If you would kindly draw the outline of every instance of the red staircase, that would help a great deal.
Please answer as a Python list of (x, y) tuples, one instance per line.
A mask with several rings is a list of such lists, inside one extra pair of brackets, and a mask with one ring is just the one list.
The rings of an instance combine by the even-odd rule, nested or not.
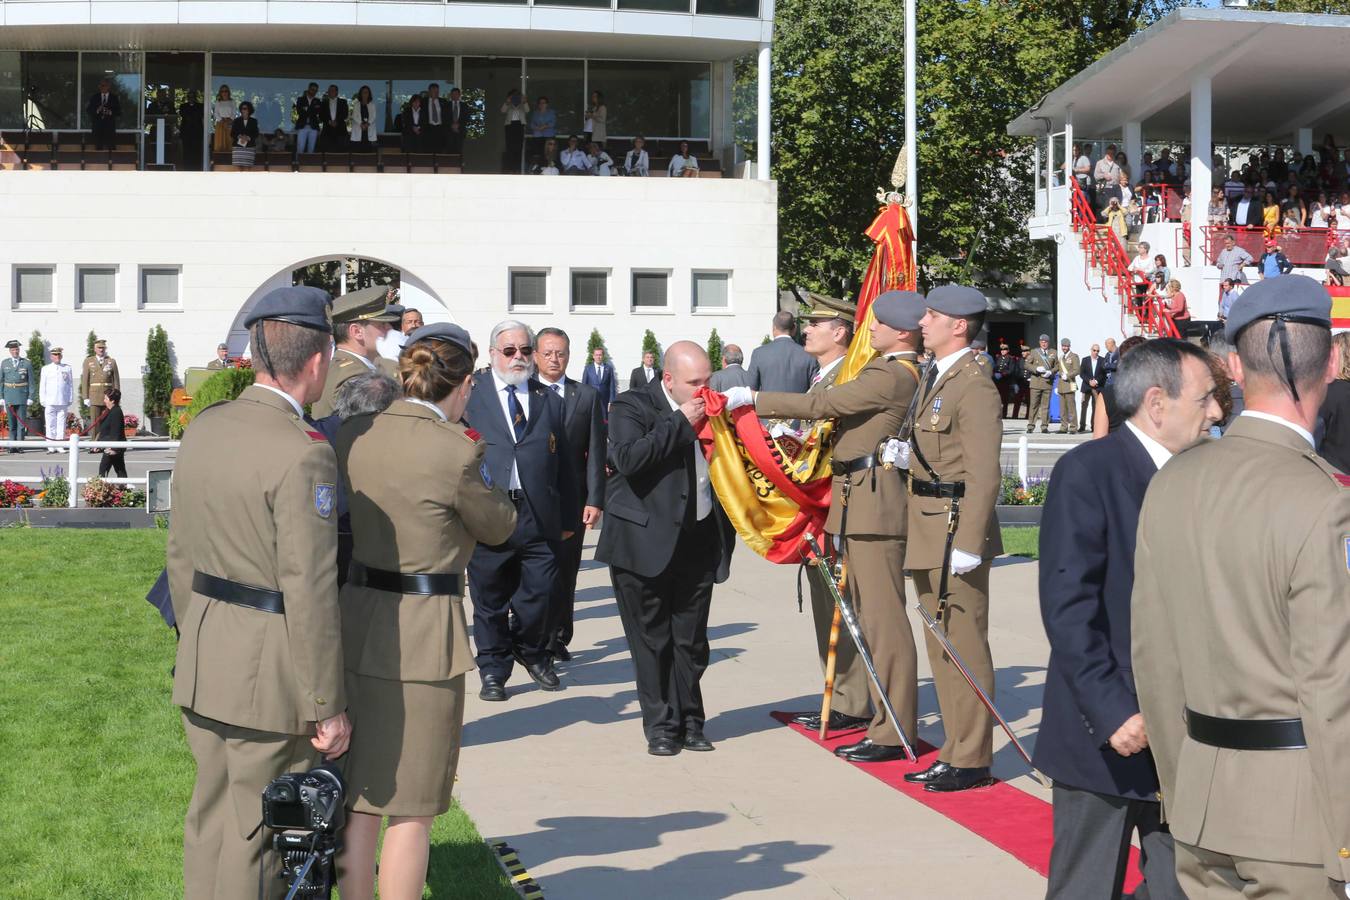
[(1151, 337), (1181, 337), (1178, 328), (1167, 314), (1165, 301), (1157, 292), (1152, 282), (1129, 270), (1129, 256), (1118, 235), (1105, 225), (1099, 224), (1090, 202), (1076, 179), (1070, 179), (1071, 225), (1079, 240), (1085, 259), (1084, 282), (1090, 289), (1099, 290), (1105, 301), (1120, 303), (1122, 331), (1128, 333), (1136, 327), (1141, 334)]

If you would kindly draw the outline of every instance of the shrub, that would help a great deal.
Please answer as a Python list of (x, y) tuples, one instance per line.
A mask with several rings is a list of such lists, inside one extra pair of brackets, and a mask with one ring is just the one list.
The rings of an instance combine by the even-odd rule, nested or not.
[[(34, 382), (33, 399), (37, 400), (37, 391), (41, 370), (46, 363), (46, 345), (39, 330), (34, 330), (28, 344), (26, 356), (32, 368)], [(29, 416), (38, 422), (45, 422), (43, 406), (36, 402), (30, 407)]]
[(1002, 505), (1035, 506), (1044, 505), (1049, 479), (1043, 476), (1030, 476), (1025, 487), (1015, 473), (1005, 472), (1002, 477), (998, 503)]
[(91, 357), (95, 355), (95, 350), (94, 345), (97, 338), (95, 331), (91, 329), (87, 337), (86, 346), (86, 358)]
[(41, 501), (41, 505), (46, 508), (62, 508), (68, 506), (70, 495), (70, 483), (64, 475), (62, 468), (58, 466), (53, 471), (39, 470), (43, 479), (38, 497)]
[(170, 438), (178, 441), (193, 418), (208, 406), (218, 402), (235, 399), (249, 386), (254, 382), (255, 372), (251, 369), (224, 369), (217, 372), (207, 379), (198, 389), (187, 409), (169, 421)]
[(586, 357), (585, 363), (589, 364), (593, 361), (592, 356), (595, 349), (600, 347), (604, 352), (604, 362), (610, 362), (610, 356), (605, 345), (604, 340), (597, 328), (594, 327), (588, 339)]
[(97, 508), (133, 508), (145, 505), (146, 499), (145, 492), (125, 485), (110, 483), (95, 476), (87, 482), (82, 492), (82, 497), (87, 506)]
[(713, 328), (707, 341), (706, 350), (710, 360), (713, 372), (719, 371), (722, 367), (723, 343), (716, 329), (717, 328)]
[(641, 352), (644, 354), (650, 352), (654, 354), (655, 358), (655, 365), (658, 367), (662, 365), (663, 357), (663, 350), (661, 345), (652, 331), (648, 328), (644, 333)]
[(168, 416), (170, 409), (170, 398), (173, 387), (173, 371), (170, 361), (167, 334), (161, 325), (155, 325), (148, 335), (146, 355), (146, 374), (144, 382), (144, 402), (143, 407), (146, 415), (150, 417), (159, 417)]

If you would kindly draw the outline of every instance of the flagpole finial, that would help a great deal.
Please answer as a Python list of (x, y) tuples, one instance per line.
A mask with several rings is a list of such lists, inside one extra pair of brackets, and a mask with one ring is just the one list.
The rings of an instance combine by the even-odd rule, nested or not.
[(901, 190), (907, 183), (908, 170), (906, 156), (903, 149), (897, 156), (890, 178), (891, 189), (879, 188), (876, 194), (877, 202), (887, 205), (894, 204), (909, 208), (912, 204), (910, 198)]

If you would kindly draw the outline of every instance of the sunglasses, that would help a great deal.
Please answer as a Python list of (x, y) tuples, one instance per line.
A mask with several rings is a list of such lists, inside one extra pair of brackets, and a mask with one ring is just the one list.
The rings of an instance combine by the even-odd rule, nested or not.
[(496, 351), (508, 359), (513, 357), (518, 351), (523, 358), (529, 358), (533, 353), (533, 347), (527, 345), (518, 347), (512, 346), (503, 347)]

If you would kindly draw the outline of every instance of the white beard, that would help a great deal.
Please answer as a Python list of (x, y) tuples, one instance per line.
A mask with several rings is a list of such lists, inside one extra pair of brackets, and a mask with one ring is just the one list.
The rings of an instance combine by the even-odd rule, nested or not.
[(531, 375), (531, 368), (527, 367), (523, 369), (511, 369), (504, 372), (500, 370), (494, 370), (498, 378), (508, 385), (513, 385), (518, 387), (525, 384)]

